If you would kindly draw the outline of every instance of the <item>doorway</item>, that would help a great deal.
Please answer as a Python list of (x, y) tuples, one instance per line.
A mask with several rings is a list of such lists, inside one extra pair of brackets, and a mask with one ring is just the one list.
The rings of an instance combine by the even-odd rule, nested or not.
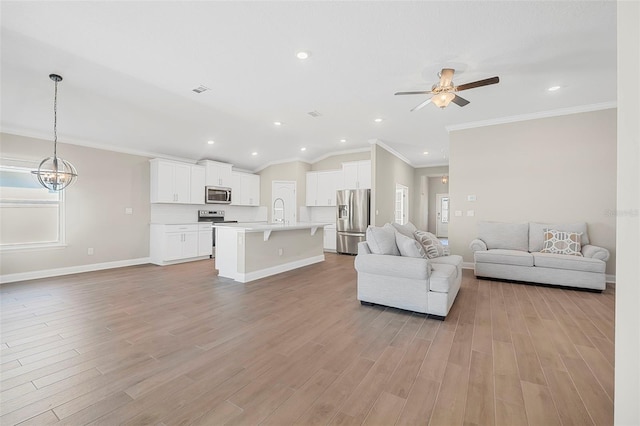
[(296, 222), (297, 215), (296, 214), (297, 207), (296, 198), (296, 181), (272, 181), (271, 223), (277, 223), (291, 224)]
[(436, 237), (441, 238), (448, 238), (449, 207), (449, 194), (436, 194)]

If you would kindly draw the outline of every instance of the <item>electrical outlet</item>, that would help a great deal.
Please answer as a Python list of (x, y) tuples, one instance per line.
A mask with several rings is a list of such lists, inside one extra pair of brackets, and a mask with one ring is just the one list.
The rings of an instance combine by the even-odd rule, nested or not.
[(94, 255), (94, 248), (88, 248), (87, 253), (89, 255)]
[(133, 209), (129, 207), (125, 208), (125, 214), (128, 215), (132, 215), (133, 213)]

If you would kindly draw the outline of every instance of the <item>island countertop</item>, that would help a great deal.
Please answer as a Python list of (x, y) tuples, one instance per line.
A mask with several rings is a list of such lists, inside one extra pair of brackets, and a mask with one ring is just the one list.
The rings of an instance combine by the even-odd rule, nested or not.
[(288, 224), (260, 222), (256, 222), (254, 223), (213, 223), (212, 227), (219, 228), (228, 228), (246, 232), (262, 232), (283, 231), (305, 229), (322, 228), (333, 224), (326, 222), (297, 222)]

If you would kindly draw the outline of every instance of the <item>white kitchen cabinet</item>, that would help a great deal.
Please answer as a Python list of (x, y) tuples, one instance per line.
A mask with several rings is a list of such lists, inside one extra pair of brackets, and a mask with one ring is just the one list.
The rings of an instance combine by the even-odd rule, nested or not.
[(342, 171), (335, 171), (326, 171), (308, 172), (306, 176), (306, 206), (336, 206), (336, 190), (338, 187), (338, 183), (342, 175)]
[(150, 161), (150, 203), (204, 204), (204, 167), (191, 164), (159, 159), (154, 159)]
[(335, 225), (324, 226), (324, 250), (329, 251), (336, 252), (337, 247), (336, 238), (337, 234)]
[(232, 174), (232, 205), (249, 206), (260, 206), (260, 176), (253, 174), (233, 171)]
[(340, 189), (371, 189), (371, 161), (367, 160), (361, 161), (343, 163), (343, 177), (342, 186)]
[(206, 186), (228, 187), (232, 187), (232, 164), (224, 163), (208, 160), (203, 160), (197, 163), (206, 167)]
[(204, 224), (198, 224), (198, 256), (212, 256), (212, 230), (211, 223)]
[(204, 166), (195, 165), (191, 165), (191, 178), (190, 189), (191, 187), (190, 202), (192, 204), (205, 204), (205, 200), (206, 170)]
[[(196, 260), (200, 255), (199, 239), (200, 237), (199, 224), (152, 224), (150, 232), (150, 252), (151, 262), (155, 264), (162, 265), (187, 260)], [(209, 252), (205, 254), (208, 256), (211, 250), (211, 230), (209, 227), (209, 236), (207, 237), (209, 242)]]

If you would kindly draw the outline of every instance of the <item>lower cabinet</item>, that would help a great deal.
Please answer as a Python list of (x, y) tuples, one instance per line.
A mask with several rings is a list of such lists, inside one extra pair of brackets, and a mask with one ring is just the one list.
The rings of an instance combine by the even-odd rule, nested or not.
[[(150, 253), (151, 263), (162, 265), (184, 261), (193, 260), (197, 260), (199, 257), (211, 255), (211, 229), (209, 224), (208, 232), (208, 236), (204, 236), (205, 232), (200, 230), (201, 225), (197, 224), (172, 224), (168, 225), (160, 224), (152, 224), (150, 231)], [(208, 245), (208, 252), (205, 252), (204, 245), (200, 245), (200, 238), (207, 239)]]
[(212, 231), (211, 224), (199, 224), (198, 241), (198, 256), (212, 256)]
[(335, 225), (324, 226), (324, 250), (327, 251), (336, 252), (337, 246), (336, 240), (337, 234)]

